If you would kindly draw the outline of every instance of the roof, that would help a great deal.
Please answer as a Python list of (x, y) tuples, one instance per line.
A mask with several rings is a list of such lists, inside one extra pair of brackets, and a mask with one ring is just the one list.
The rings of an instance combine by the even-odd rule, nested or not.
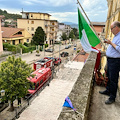
[(51, 16), (51, 15), (47, 13), (35, 12), (20, 12), (23, 13), (30, 13), (41, 14), (46, 14), (50, 16)]
[(105, 27), (106, 22), (91, 22), (93, 26), (94, 25), (102, 25), (103, 26), (104, 25)]
[(59, 25), (66, 25), (63, 23), (59, 23)]
[(20, 19), (27, 20), (40, 20), (53, 22), (57, 22), (57, 20), (53, 20), (43, 19), (36, 19), (30, 18), (32, 19), (28, 18), (30, 19), (24, 18), (19, 18), (16, 20)]
[(0, 19), (4, 18), (5, 16), (4, 15), (0, 15)]
[(45, 75), (46, 72), (50, 71), (50, 68), (42, 68), (38, 69), (31, 74), (35, 75), (34, 78), (30, 79), (29, 77), (28, 80), (30, 80), (32, 82), (37, 82), (39, 78), (40, 79), (43, 75)]
[[(1, 27), (1, 29), (3, 32), (2, 32), (2, 36), (4, 38), (6, 37), (6, 38), (23, 37), (23, 35), (20, 34), (16, 34), (17, 33), (20, 31), (25, 29), (21, 29), (21, 28), (9, 28), (9, 27)], [(16, 35), (15, 34), (16, 34)]]

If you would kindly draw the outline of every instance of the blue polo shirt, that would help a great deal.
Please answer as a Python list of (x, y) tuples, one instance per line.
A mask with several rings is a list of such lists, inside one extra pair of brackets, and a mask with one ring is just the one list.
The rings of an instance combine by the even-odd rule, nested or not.
[(113, 43), (117, 45), (115, 49), (112, 45), (109, 44), (109, 45), (106, 52), (106, 56), (112, 58), (120, 58), (120, 32), (116, 34), (113, 39), (112, 42)]

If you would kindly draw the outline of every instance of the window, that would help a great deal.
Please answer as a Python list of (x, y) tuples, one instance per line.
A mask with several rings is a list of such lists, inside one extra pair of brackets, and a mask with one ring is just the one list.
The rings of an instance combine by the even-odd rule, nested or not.
[(33, 17), (33, 14), (31, 14), (31, 17)]
[(13, 39), (12, 44), (15, 45), (15, 40), (14, 41)]
[(29, 42), (29, 39), (27, 39), (27, 42)]
[(29, 25), (29, 20), (28, 23)]
[(33, 90), (35, 90), (35, 83), (33, 84), (34, 83), (30, 83), (30, 88), (28, 89)]
[(55, 25), (53, 22), (52, 25)]
[(19, 43), (21, 43), (21, 40), (19, 38)]
[(21, 30), (20, 32), (19, 30), (18, 34), (22, 34)]
[(29, 28), (28, 26), (28, 30), (29, 32)]
[(40, 87), (39, 86), (39, 82), (36, 83), (36, 88)]
[(40, 83), (41, 85), (43, 82), (43, 80), (41, 80)]
[(34, 27), (31, 27), (31, 31), (34, 31)]
[(34, 24), (34, 21), (31, 21), (31, 24)]

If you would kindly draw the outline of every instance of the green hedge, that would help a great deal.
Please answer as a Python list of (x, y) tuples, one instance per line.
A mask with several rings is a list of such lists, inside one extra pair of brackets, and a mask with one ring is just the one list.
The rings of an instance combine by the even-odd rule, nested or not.
[(45, 48), (49, 47), (48, 46), (48, 44), (45, 44)]
[(7, 49), (7, 51), (13, 51), (11, 50), (16, 49), (16, 47), (17, 46), (6, 43), (3, 43), (3, 48), (4, 50)]
[(12, 45), (7, 43), (3, 43), (3, 48), (4, 50), (7, 49), (7, 51), (12, 51), (14, 54), (19, 53), (20, 53), (20, 48), (22, 48), (22, 53), (26, 53), (31, 52), (36, 49), (36, 46), (34, 46), (26, 47), (26, 46), (21, 44), (17, 45)]

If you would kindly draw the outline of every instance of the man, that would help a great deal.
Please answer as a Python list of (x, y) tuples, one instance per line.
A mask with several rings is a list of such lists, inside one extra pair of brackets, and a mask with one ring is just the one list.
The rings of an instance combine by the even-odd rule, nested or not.
[(114, 35), (114, 37), (112, 41), (109, 40), (105, 40), (105, 43), (109, 44), (109, 45), (106, 52), (107, 60), (107, 71), (108, 81), (107, 86), (105, 91), (99, 91), (100, 94), (108, 95), (109, 97), (109, 99), (105, 101), (105, 104), (111, 104), (115, 102), (116, 95), (118, 86), (118, 82), (120, 67), (120, 22), (116, 21), (112, 23), (110, 27), (111, 27), (111, 31)]

